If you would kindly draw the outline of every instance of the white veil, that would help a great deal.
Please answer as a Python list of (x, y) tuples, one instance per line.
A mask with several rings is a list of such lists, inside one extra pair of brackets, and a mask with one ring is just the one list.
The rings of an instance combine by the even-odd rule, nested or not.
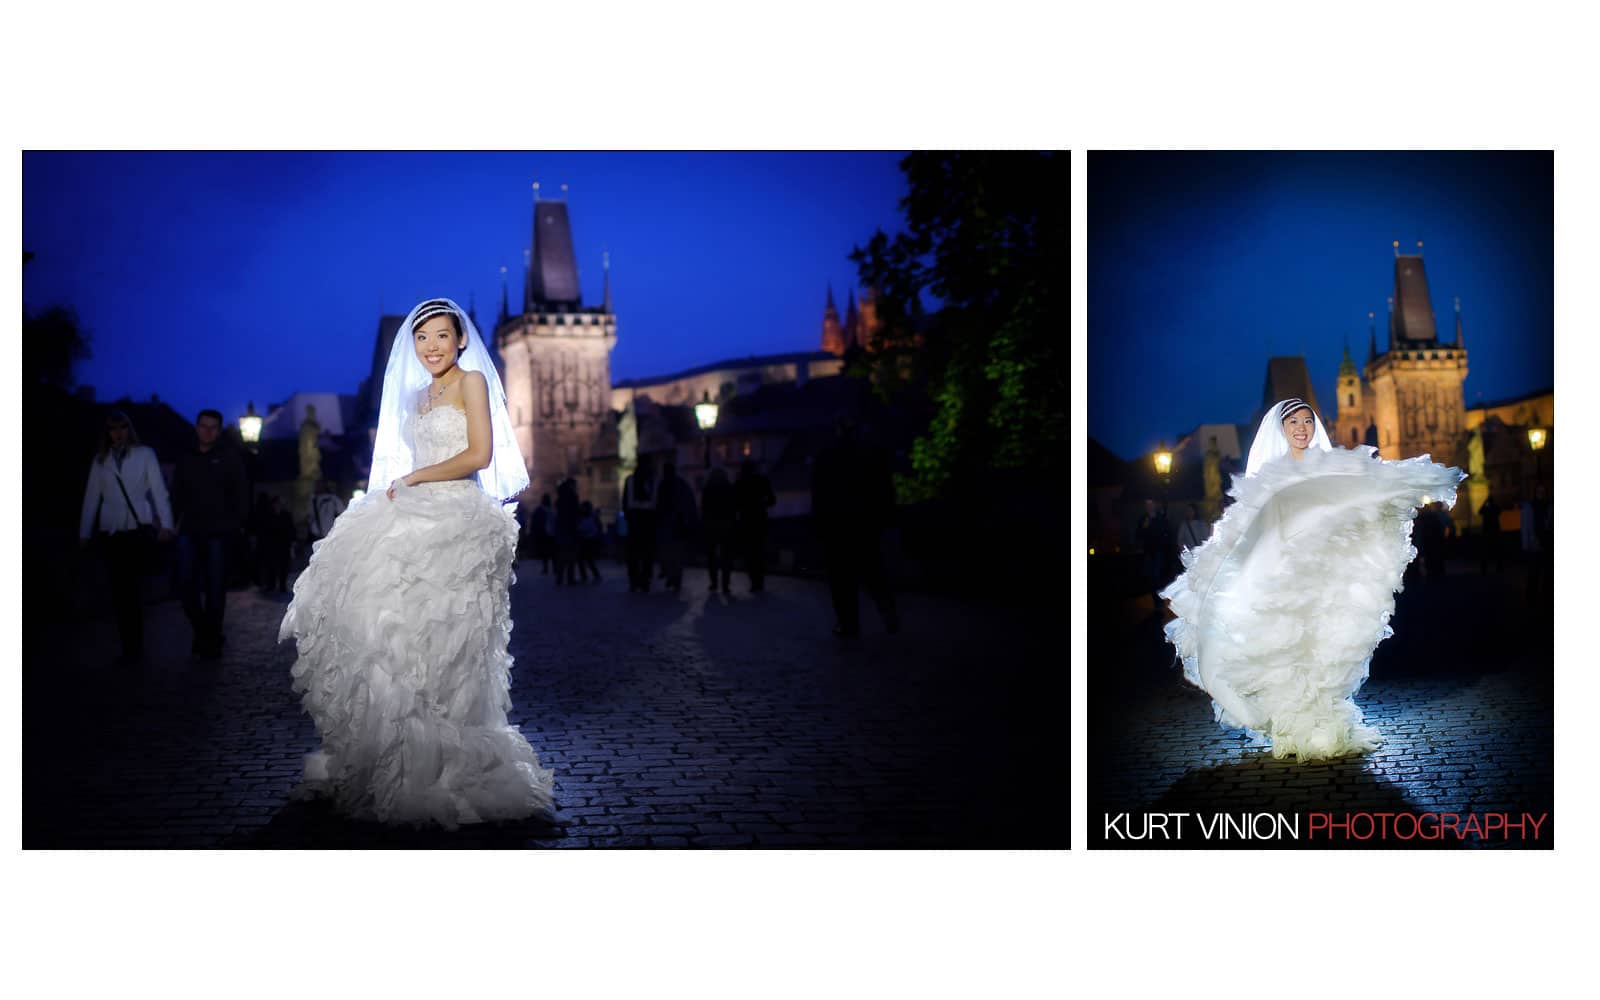
[(1282, 426), (1283, 420), (1295, 410), (1302, 408), (1310, 409), (1313, 415), (1315, 429), (1310, 447), (1328, 451), (1332, 450), (1331, 441), (1319, 417), (1309, 404), (1297, 398), (1282, 400), (1273, 406), (1263, 418), (1251, 446), (1247, 461), (1245, 476), (1254, 476), (1264, 464), (1289, 453), (1290, 446)]
[(440, 304), (447, 305), (468, 340), (456, 363), (463, 371), (481, 371), (487, 381), (493, 444), (491, 464), (475, 475), (483, 491), (503, 502), (516, 498), (530, 482), (509, 418), (504, 387), (481, 335), (463, 309), (450, 299), (429, 299), (415, 306), (396, 333), (384, 376), (379, 418), (368, 482), (371, 496), (385, 489), (392, 481), (415, 470), (412, 425), (417, 418), (418, 394), (433, 378), (417, 357), (414, 342), (414, 320), (426, 306), (436, 316)]

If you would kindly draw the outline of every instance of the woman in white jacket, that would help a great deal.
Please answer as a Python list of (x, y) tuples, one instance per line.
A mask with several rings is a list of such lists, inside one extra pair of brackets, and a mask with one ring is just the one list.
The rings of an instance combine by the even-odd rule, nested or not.
[(140, 593), (142, 526), (155, 526), (163, 543), (172, 539), (172, 515), (167, 491), (154, 450), (140, 445), (127, 414), (115, 410), (108, 412), (98, 454), (91, 463), (80, 518), (80, 546), (86, 546), (97, 531), (102, 533), (101, 555), (106, 560), (121, 642), (120, 664), (134, 663), (143, 656), (142, 606)]

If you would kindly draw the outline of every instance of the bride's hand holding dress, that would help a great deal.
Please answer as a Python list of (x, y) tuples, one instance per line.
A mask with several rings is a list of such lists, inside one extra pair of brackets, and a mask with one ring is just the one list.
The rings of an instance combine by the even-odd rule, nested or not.
[[(515, 726), (508, 724), (510, 599), (517, 530), (513, 512), (479, 483), (497, 467), (516, 471), (521, 462), (499, 464), (499, 384), (480, 369), (461, 373), (459, 408), (448, 393), (436, 401), (406, 385), (400, 334), (383, 395), (404, 389), (404, 409), (380, 419), (380, 454), (375, 454), (374, 469), (403, 460), (414, 467), (382, 494), (371, 493), (345, 511), (316, 546), (280, 628), (280, 639), (295, 638), (299, 648), (291, 679), (322, 739), (322, 749), (307, 758), (302, 792), (330, 797), (341, 811), (360, 819), (452, 826), (550, 813), (553, 778)], [(404, 459), (381, 453), (385, 442), (403, 442)], [(495, 486), (525, 487), (523, 481), (491, 479)], [(465, 316), (457, 317), (472, 340), (478, 335)], [(383, 426), (393, 416), (402, 426)]]
[(1433, 499), (1452, 507), (1462, 472), (1421, 458), (1384, 462), (1369, 448), (1335, 449), (1308, 404), (1292, 399), (1273, 406), (1258, 430), (1245, 475), (1233, 484), (1233, 501), (1203, 545), (1183, 553), (1184, 572), (1162, 593), (1176, 617), (1165, 628), (1182, 661), (1185, 678), (1211, 695), (1217, 721), (1226, 726), (1245, 729), (1271, 740), (1273, 757), (1317, 760), (1370, 751), (1382, 743), (1379, 733), (1364, 721), (1352, 698), (1366, 679), (1373, 650), (1391, 631), (1389, 623), (1404, 569), (1416, 553), (1409, 540), (1417, 508)]

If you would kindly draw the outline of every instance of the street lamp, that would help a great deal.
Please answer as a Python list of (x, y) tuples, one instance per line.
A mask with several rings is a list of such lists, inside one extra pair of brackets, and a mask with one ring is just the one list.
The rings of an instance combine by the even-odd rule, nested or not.
[(1162, 488), (1162, 509), (1165, 513), (1167, 507), (1170, 482), (1170, 476), (1173, 460), (1173, 453), (1167, 449), (1163, 440), (1154, 454), (1153, 459), (1155, 470), (1161, 480)]
[(1527, 432), (1529, 444), (1535, 455), (1536, 464), (1535, 475), (1535, 483), (1536, 487), (1542, 480), (1542, 453), (1548, 442), (1548, 435), (1545, 429), (1538, 427), (1530, 427)]
[(694, 410), (697, 423), (702, 432), (705, 449), (705, 466), (708, 470), (710, 466), (709, 453), (709, 430), (716, 425), (719, 409), (718, 404), (709, 399), (709, 391), (703, 391), (703, 397), (701, 402), (695, 404)]
[(1170, 475), (1173, 458), (1172, 453), (1165, 449), (1164, 442), (1154, 455), (1154, 464), (1156, 472), (1165, 481)]
[(259, 441), (262, 422), (262, 418), (254, 412), (253, 401), (248, 404), (247, 413), (239, 417), (239, 428), (243, 442), (254, 451)]

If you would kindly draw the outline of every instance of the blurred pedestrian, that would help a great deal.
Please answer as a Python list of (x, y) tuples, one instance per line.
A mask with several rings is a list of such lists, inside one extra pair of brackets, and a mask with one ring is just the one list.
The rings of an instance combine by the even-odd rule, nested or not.
[(1153, 499), (1145, 499), (1145, 511), (1138, 528), (1138, 536), (1142, 546), (1144, 575), (1152, 597), (1154, 611), (1158, 614), (1163, 606), (1159, 593), (1167, 583), (1169, 550), (1172, 544), (1172, 533), (1164, 506), (1159, 507)]
[(731, 594), (730, 584), (737, 519), (737, 500), (734, 486), (721, 466), (711, 470), (702, 493), (703, 524), (711, 591), (715, 593), (720, 588), (723, 594)]
[(266, 590), (267, 581), (267, 554), (265, 541), (267, 533), (267, 521), (270, 514), (269, 494), (260, 491), (251, 506), (247, 522), (247, 533), (250, 543), (250, 559), (249, 563), (251, 583)]
[(542, 494), (540, 505), (531, 513), (530, 528), (533, 540), (534, 556), (541, 564), (541, 575), (548, 575), (553, 549), (553, 540), (555, 525), (555, 511), (550, 493)]
[(291, 515), (280, 497), (276, 495), (268, 495), (264, 504), (262, 545), (265, 561), (266, 577), (262, 585), (264, 591), (272, 593), (284, 593), (289, 591), (287, 580), (289, 570), (291, 549), (296, 535), (296, 529)]
[(1442, 503), (1436, 501), (1421, 508), (1416, 519), (1415, 531), (1426, 575), (1430, 579), (1438, 579), (1444, 575), (1444, 558), (1446, 535), (1454, 529), (1444, 511)]
[(192, 652), (209, 659), (219, 658), (224, 640), (223, 626), (229, 548), (243, 531), (249, 498), (245, 467), (237, 451), (221, 442), (222, 420), (220, 412), (210, 408), (199, 412), (196, 421), (197, 448), (182, 457), (174, 473), (172, 499), (179, 537), (179, 582), (185, 611), (194, 633)]
[(335, 520), (346, 508), (345, 504), (332, 490), (327, 480), (323, 479), (317, 481), (315, 489), (308, 500), (306, 521), (310, 546), (314, 549), (315, 545), (331, 531)]
[(747, 459), (741, 465), (739, 476), (735, 484), (738, 542), (752, 593), (761, 593), (764, 589), (769, 509), (775, 505), (776, 499), (770, 480), (761, 473), (755, 461)]
[(1179, 549), (1196, 549), (1209, 537), (1211, 525), (1201, 517), (1198, 505), (1192, 503), (1187, 506), (1186, 517), (1179, 529), (1178, 536)]
[(90, 465), (80, 516), (80, 547), (93, 546), (106, 565), (121, 647), (118, 663), (131, 664), (143, 657), (143, 612), (140, 586), (153, 543), (165, 543), (173, 539), (173, 515), (155, 451), (140, 444), (130, 418), (120, 410), (107, 412), (98, 450)]
[(666, 589), (675, 592), (681, 591), (684, 564), (689, 554), (689, 547), (698, 523), (696, 505), (692, 489), (684, 478), (677, 475), (675, 463), (667, 462), (663, 466), (658, 492), (656, 549)]
[(649, 456), (641, 456), (634, 472), (627, 477), (624, 483), (622, 503), (623, 511), (622, 516), (626, 525), (626, 551), (630, 592), (646, 593), (651, 585), (655, 556), (655, 528), (657, 517), (657, 484), (655, 480), (653, 462)]
[(575, 480), (569, 477), (558, 485), (554, 521), (554, 557), (556, 585), (577, 583), (577, 575), (579, 551), (579, 521), (581, 510)]
[(1480, 507), (1478, 513), (1482, 523), (1480, 542), (1480, 574), (1486, 576), (1491, 559), (1495, 564), (1497, 574), (1504, 574), (1504, 557), (1502, 537), (1501, 520), (1502, 509), (1491, 493)]
[(892, 633), (899, 630), (899, 616), (889, 584), (882, 551), (883, 535), (890, 525), (894, 509), (893, 481), (886, 455), (866, 443), (850, 417), (840, 417), (835, 424), (836, 440), (817, 455), (813, 466), (812, 519), (823, 553), (836, 619), (833, 634), (847, 639), (860, 635), (858, 592), (864, 588), (877, 606), (887, 630)]
[(601, 577), (596, 561), (603, 538), (603, 531), (598, 514), (590, 501), (584, 501), (581, 506), (578, 526), (579, 540), (579, 567), (585, 578), (597, 584), (601, 582)]

